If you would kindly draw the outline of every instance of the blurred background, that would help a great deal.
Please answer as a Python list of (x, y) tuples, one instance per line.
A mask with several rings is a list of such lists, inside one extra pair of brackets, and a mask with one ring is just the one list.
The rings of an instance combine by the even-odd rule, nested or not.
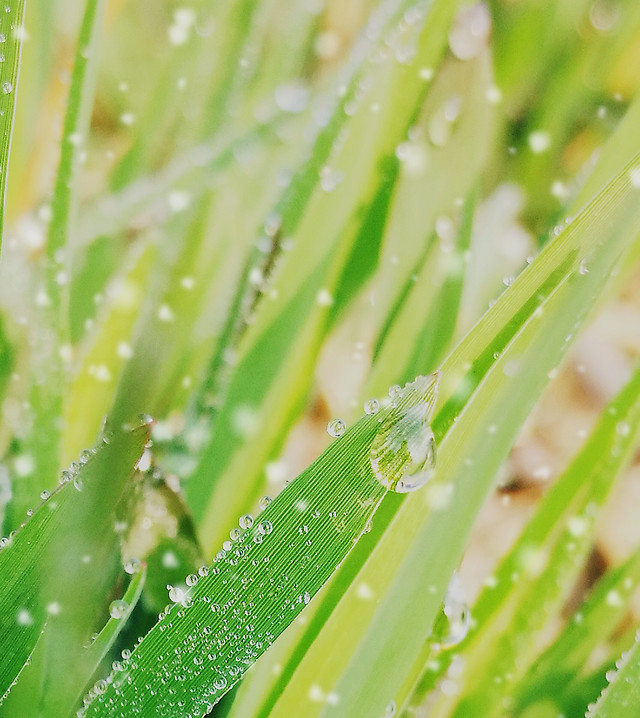
[[(145, 406), (158, 422), (155, 438), (160, 458), (167, 445), (161, 492), (149, 491), (134, 546), (145, 546), (151, 523), (174, 540), (184, 533), (187, 564), (199, 552), (182, 498), (173, 491), (191, 467), (172, 442), (183, 432), (195, 391), (205, 414), (216, 409), (216, 390), (197, 388), (220, 336), (251, 251), (277, 232), (279, 218), (268, 213), (309, 150), (312, 136), (327, 118), (327, 97), (338, 91), (356, 41), (377, 4), (368, 0), (238, 0), (232, 3), (109, 0), (89, 136), (83, 148), (78, 212), (73, 239), (74, 270), (70, 288), (70, 341), (61, 352), (75, 383), (65, 399), (62, 466), (93, 441), (115, 394), (123, 405)], [(481, 155), (476, 203), (460, 307), (450, 341), (462, 336), (547, 241), (550, 227), (561, 224), (598, 152), (631, 105), (640, 84), (640, 4), (635, 0), (495, 0), (463, 6), (449, 33), (446, 56), (440, 68), (423, 68), (425, 83), (434, 83), (422, 120), (396, 153), (413, 196), (433, 197), (448, 180), (443, 165), (458, 177)], [(46, 237), (65, 106), (83, 3), (78, 0), (29, 0), (0, 272), (3, 349), (0, 371), (4, 394), (0, 446), (6, 462), (0, 476), (0, 501), (9, 497), (8, 471), (27, 476), (31, 470), (20, 442), (28, 433), (27, 386), (46, 355), (46, 330), (37, 318), (48, 300), (42, 292)], [(640, 276), (624, 276), (557, 371), (497, 479), (498, 487), (481, 514), (462, 567), (462, 579), (470, 598), (515, 536), (538, 499), (583, 441), (603, 406), (623, 384), (640, 349)], [(326, 336), (313, 369), (313, 383), (285, 441), (266, 463), (261, 480), (264, 492), (274, 495), (328, 445), (327, 421), (359, 412), (380, 330), (380, 312), (396, 265), (406, 266), (390, 246), (380, 253), (381, 272), (357, 285)], [(586, 583), (627, 554), (640, 540), (640, 466), (637, 461), (607, 507)], [(466, 117), (487, 127), (479, 136), (467, 131), (451, 158), (442, 152), (465, 123), (464, 106), (471, 87), (479, 87), (491, 117)], [(454, 189), (447, 213), (434, 201), (433, 225), (443, 253), (450, 248), (463, 195)], [(204, 226), (185, 258), (179, 247)], [(328, 191), (342, 179), (328, 173), (320, 180)], [(247, 280), (260, 294), (264, 277), (256, 273)], [(198, 446), (200, 425), (196, 423), (186, 441)], [(252, 416), (234, 414), (239, 427), (251, 425)], [(172, 568), (184, 577), (182, 560)], [(233, 355), (220, 359), (232, 367)]]

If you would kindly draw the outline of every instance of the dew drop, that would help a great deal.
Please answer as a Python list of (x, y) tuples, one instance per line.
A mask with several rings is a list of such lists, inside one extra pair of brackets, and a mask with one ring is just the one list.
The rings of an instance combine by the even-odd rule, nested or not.
[(427, 483), (434, 473), (436, 454), (435, 438), (429, 424), (429, 420), (435, 405), (439, 378), (438, 374), (417, 377), (403, 388), (391, 388), (392, 404), (383, 420), (371, 446), (370, 457), (371, 466), (375, 476), (386, 488), (399, 493), (414, 491)]
[(120, 619), (124, 617), (128, 609), (128, 605), (127, 602), (121, 599), (119, 599), (111, 602), (109, 609), (110, 616), (115, 619)]
[(141, 568), (141, 563), (139, 559), (132, 557), (127, 560), (124, 565), (124, 569), (126, 573), (131, 575), (135, 574), (139, 572)]
[(376, 414), (380, 408), (380, 404), (378, 400), (374, 398), (367, 400), (364, 404), (364, 412), (369, 415)]
[(13, 88), (12, 84), (10, 82), (6, 81), (2, 83), (2, 90), (4, 94), (9, 94), (12, 92)]
[(196, 585), (198, 581), (198, 576), (195, 574), (190, 574), (186, 577), (185, 581), (187, 585), (188, 586), (192, 587)]
[(214, 686), (216, 690), (223, 690), (225, 689), (227, 685), (227, 681), (225, 677), (221, 675), (218, 675), (214, 680)]
[(460, 643), (466, 636), (469, 630), (471, 619), (471, 615), (464, 591), (458, 573), (454, 572), (448, 587), (445, 598), (443, 610), (448, 622), (448, 630), (445, 636), (439, 641), (442, 648), (450, 648)]
[(253, 518), (250, 514), (246, 514), (241, 516), (239, 520), (239, 525), (241, 529), (250, 529), (253, 525)]
[(330, 421), (327, 425), (327, 431), (331, 437), (337, 438), (343, 435), (346, 430), (346, 426), (345, 422), (341, 419), (335, 419)]

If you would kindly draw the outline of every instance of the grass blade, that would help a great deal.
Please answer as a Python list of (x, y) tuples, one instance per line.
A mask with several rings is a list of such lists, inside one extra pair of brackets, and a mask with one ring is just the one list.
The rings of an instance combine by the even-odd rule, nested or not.
[(589, 707), (586, 713), (586, 718), (630, 718), (637, 716), (640, 703), (640, 683), (638, 679), (640, 672), (640, 635), (637, 635), (634, 644), (628, 651), (624, 653), (616, 663), (616, 670), (611, 675), (607, 675), (607, 680), (609, 684), (604, 690), (596, 704)]
[[(136, 606), (144, 588), (146, 576), (146, 566), (141, 565), (135, 573), (125, 593), (113, 609), (113, 614), (85, 652), (84, 668), (85, 672), (84, 680), (78, 675), (76, 686), (85, 688), (126, 625), (129, 618)], [(80, 689), (71, 703), (71, 708), (79, 703), (83, 695), (84, 690)], [(97, 691), (102, 690), (102, 684), (98, 683), (90, 690)]]
[(16, 100), (18, 89), (19, 71), (23, 37), (23, 27), (25, 0), (9, 0), (5, 5), (5, 11), (0, 18), (0, 36), (3, 61), (0, 77), (0, 245), (1, 247), (4, 223), (7, 176)]
[[(238, 347), (238, 359), (210, 442), (204, 449), (197, 468), (184, 487), (201, 530), (204, 550), (211, 553), (225, 535), (227, 527), (218, 520), (218, 506), (227, 505), (230, 515), (242, 513), (255, 499), (256, 488), (264, 463), (279, 446), (278, 438), (295, 417), (308, 390), (308, 380), (292, 381), (291, 376), (300, 376), (300, 368), (312, 366), (327, 330), (333, 294), (357, 237), (362, 206), (369, 207), (378, 194), (386, 158), (392, 156), (420, 107), (426, 87), (418, 72), (423, 65), (437, 64), (445, 46), (447, 28), (456, 3), (433, 2), (414, 26), (397, 23), (397, 49), (415, 46), (415, 54), (407, 64), (399, 64), (393, 56), (385, 56), (375, 66), (363, 65), (371, 74), (365, 87), (371, 86), (348, 123), (348, 135), (330, 163), (321, 186), (317, 186), (319, 169), (324, 165), (338, 129), (345, 124), (343, 97), (337, 114), (317, 140), (313, 157), (290, 189), (292, 201), (281, 214), (283, 235), (295, 230), (296, 244), (286, 255), (270, 288), (275, 290), (270, 301), (261, 298), (255, 317)], [(379, 104), (381, 111), (373, 115), (367, 110), (372, 102)], [(333, 177), (345, 177), (337, 188), (333, 183)], [(356, 84), (344, 97), (355, 92)], [(250, 419), (242, 425), (242, 415)], [(242, 486), (236, 479), (243, 476)]]

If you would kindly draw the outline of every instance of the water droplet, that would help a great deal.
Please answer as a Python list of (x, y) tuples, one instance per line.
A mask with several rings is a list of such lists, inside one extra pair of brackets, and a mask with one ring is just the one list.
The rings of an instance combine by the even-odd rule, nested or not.
[(131, 575), (135, 574), (139, 572), (141, 568), (141, 563), (139, 559), (132, 557), (127, 560), (124, 565), (124, 569), (126, 573)]
[(267, 507), (272, 501), (272, 500), (269, 496), (265, 495), (259, 499), (259, 508), (264, 511)]
[(84, 487), (84, 484), (82, 479), (79, 475), (75, 475), (73, 479), (73, 484), (74, 488), (78, 491), (82, 491)]
[(241, 529), (250, 529), (253, 525), (253, 518), (250, 514), (246, 514), (241, 516), (239, 520), (239, 525)]
[(345, 422), (341, 419), (335, 419), (330, 421), (327, 425), (327, 431), (331, 437), (337, 438), (343, 435), (346, 430), (346, 426)]
[(370, 454), (371, 466), (375, 476), (386, 488), (402, 494), (420, 488), (432, 477), (435, 465), (436, 451), (435, 438), (428, 423), (436, 403), (439, 374), (420, 377), (393, 392), (393, 402), (372, 443)]
[(194, 574), (190, 574), (186, 577), (185, 581), (187, 585), (188, 586), (192, 587), (196, 585), (198, 581), (198, 576)]
[(115, 619), (121, 619), (126, 615), (128, 608), (127, 602), (121, 599), (119, 599), (111, 602), (109, 609), (110, 616)]
[(376, 414), (380, 408), (380, 404), (378, 400), (374, 398), (367, 400), (364, 404), (364, 412), (369, 415)]
[(12, 92), (13, 88), (12, 84), (10, 82), (6, 81), (2, 83), (2, 90), (4, 94), (9, 94)]
[(458, 573), (454, 572), (448, 587), (445, 598), (443, 609), (448, 622), (448, 630), (445, 636), (439, 641), (442, 648), (450, 648), (460, 643), (467, 636), (471, 621), (471, 615), (464, 591)]
[(185, 592), (182, 588), (178, 587), (168, 586), (169, 600), (175, 603), (182, 603), (185, 598)]
[(260, 534), (265, 535), (269, 534), (273, 531), (273, 527), (270, 521), (263, 521), (258, 524), (257, 528)]
[(217, 690), (222, 690), (226, 688), (227, 684), (227, 680), (224, 676), (220, 675), (218, 675), (214, 680), (214, 688)]
[(50, 492), (46, 489), (41, 492), (40, 497), (43, 501), (46, 501), (50, 496)]

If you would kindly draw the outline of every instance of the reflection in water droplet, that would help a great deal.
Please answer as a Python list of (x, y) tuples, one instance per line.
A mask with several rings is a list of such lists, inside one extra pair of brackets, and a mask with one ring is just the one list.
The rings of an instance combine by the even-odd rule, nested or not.
[(382, 417), (380, 427), (372, 443), (370, 454), (371, 466), (375, 476), (386, 488), (401, 493), (413, 491), (423, 486), (433, 476), (436, 457), (436, 448), (434, 435), (429, 425), (429, 420), (436, 402), (439, 374), (420, 376), (403, 388), (395, 388), (392, 394), (393, 402), (386, 416)]

